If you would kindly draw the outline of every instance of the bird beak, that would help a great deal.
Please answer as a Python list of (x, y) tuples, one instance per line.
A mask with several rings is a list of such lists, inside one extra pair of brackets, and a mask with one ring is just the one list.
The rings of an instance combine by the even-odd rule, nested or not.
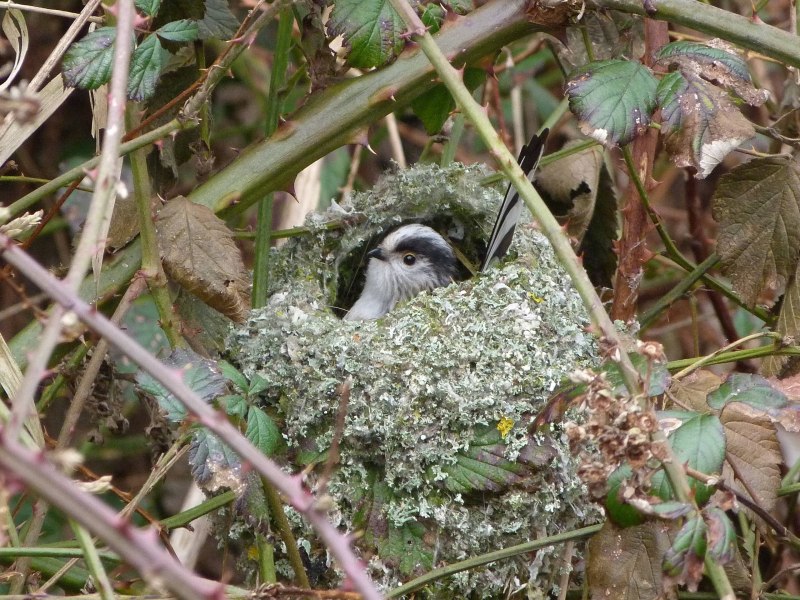
[(386, 260), (386, 256), (381, 248), (377, 247), (367, 253), (366, 256), (370, 258), (375, 258), (379, 260)]

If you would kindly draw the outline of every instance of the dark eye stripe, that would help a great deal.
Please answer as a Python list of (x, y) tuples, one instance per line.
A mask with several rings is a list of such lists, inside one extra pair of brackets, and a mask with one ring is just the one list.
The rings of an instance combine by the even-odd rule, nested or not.
[(408, 238), (400, 241), (395, 249), (395, 251), (401, 254), (410, 253), (421, 255), (427, 257), (432, 263), (444, 265), (451, 268), (455, 266), (455, 260), (452, 251), (449, 247), (443, 247), (441, 244), (433, 242), (423, 238)]

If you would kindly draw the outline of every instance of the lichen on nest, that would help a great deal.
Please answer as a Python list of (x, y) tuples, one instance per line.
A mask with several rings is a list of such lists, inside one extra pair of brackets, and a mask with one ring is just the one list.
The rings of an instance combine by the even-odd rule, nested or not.
[[(361, 257), (383, 231), (407, 220), (425, 222), (447, 235), (466, 256), (477, 263), (501, 199), (499, 189), (482, 185), (485, 168), (454, 165), (447, 168), (420, 166), (385, 177), (372, 191), (353, 195), (348, 205), (308, 219), (314, 235), (293, 241), (274, 253), (269, 302), (229, 337), (230, 356), (246, 375), (265, 378), (269, 406), (283, 421), (282, 432), (296, 465), (325, 453), (330, 444), (340, 403), (339, 384), (351, 380), (339, 465), (329, 488), (342, 529), (367, 531), (359, 544), (375, 578), (388, 587), (438, 565), (563, 531), (598, 518), (575, 474), (572, 459), (560, 434), (544, 439), (529, 435), (527, 425), (554, 389), (572, 370), (596, 364), (596, 344), (587, 330), (587, 314), (547, 241), (530, 225), (519, 226), (512, 250), (517, 256), (481, 275), (416, 297), (377, 321), (345, 322), (336, 317), (332, 305), (353, 299), (347, 292)], [(540, 586), (539, 576), (551, 568), (548, 551), (542, 551), (532, 563), (528, 558), (505, 561), (442, 584), (436, 597), (492, 597), (509, 585)], [(330, 230), (325, 223), (359, 213), (367, 219), (346, 230)]]

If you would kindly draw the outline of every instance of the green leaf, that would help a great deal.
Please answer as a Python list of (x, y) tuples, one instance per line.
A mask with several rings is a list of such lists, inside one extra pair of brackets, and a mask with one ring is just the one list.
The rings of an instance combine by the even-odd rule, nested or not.
[(250, 385), (248, 391), (247, 389), (249, 395), (255, 395), (259, 394), (264, 391), (269, 387), (269, 382), (258, 374), (254, 374), (250, 381)]
[(346, 60), (349, 65), (358, 68), (367, 68), (385, 65), (397, 57), (406, 44), (403, 35), (406, 29), (402, 19), (387, 0), (338, 0), (334, 6), (328, 24), (328, 29), (330, 37), (343, 36), (343, 45), (349, 49)]
[[(150, 294), (146, 294), (136, 299), (123, 318), (122, 325), (127, 333), (152, 354), (156, 356), (166, 355), (170, 350), (170, 346), (167, 340), (166, 335), (160, 325), (158, 309)], [(132, 362), (128, 357), (112, 349), (109, 354), (113, 359), (115, 369), (118, 373), (131, 374), (138, 373), (140, 369), (137, 364)]]
[(248, 412), (249, 406), (244, 396), (236, 394), (220, 396), (217, 400), (219, 404), (228, 415), (240, 419), (244, 419)]
[(237, 488), (242, 483), (239, 457), (214, 434), (204, 428), (200, 428), (194, 431), (188, 454), (188, 460), (192, 476), (198, 484), (211, 491), (215, 491), (224, 487)]
[(707, 398), (708, 405), (715, 409), (721, 409), (729, 402), (742, 402), (763, 410), (774, 408), (783, 408), (789, 404), (789, 400), (782, 391), (773, 387), (770, 382), (760, 375), (745, 373), (732, 373), (719, 388), (709, 394)]
[(623, 464), (612, 473), (608, 479), (608, 491), (605, 500), (605, 504), (606, 512), (610, 520), (617, 525), (624, 528), (642, 524), (645, 520), (644, 515), (638, 510), (623, 500), (621, 494), (621, 489), (624, 482), (629, 479), (632, 473), (631, 467), (627, 464)]
[(268, 456), (274, 455), (280, 444), (281, 436), (279, 429), (267, 413), (258, 407), (252, 406), (248, 412), (246, 436), (262, 453)]
[(734, 558), (736, 549), (736, 533), (733, 525), (725, 512), (721, 509), (717, 507), (709, 507), (703, 511), (708, 531), (707, 538), (708, 548), (707, 550), (709, 557), (719, 564), (726, 564)]
[(390, 522), (386, 511), (395, 496), (389, 486), (382, 482), (379, 475), (369, 472), (367, 485), (353, 486), (353, 502), (360, 506), (354, 518), (354, 526), (364, 530), (364, 539), (367, 547), (377, 548), (381, 561), (406, 576), (423, 572), (433, 568), (433, 554), (430, 543), (426, 543), (427, 528), (419, 521), (409, 520), (398, 526)]
[(515, 463), (503, 457), (507, 448), (497, 427), (483, 426), (476, 431), (475, 438), (468, 449), (456, 455), (456, 463), (441, 468), (448, 476), (443, 483), (445, 488), (455, 493), (469, 493), (479, 491), (500, 491), (522, 480), (533, 467), (541, 467), (554, 457), (552, 447), (530, 443), (521, 451)]
[(648, 69), (636, 61), (620, 60), (594, 61), (572, 73), (566, 87), (571, 111), (580, 119), (582, 131), (605, 145), (626, 144), (644, 133), (648, 128), (655, 105), (657, 80)]
[(463, 15), (467, 14), (475, 9), (474, 0), (448, 0), (442, 3), (450, 8), (454, 12), (459, 15)]
[(390, 564), (394, 563), (401, 573), (405, 575), (411, 575), (421, 571), (430, 570), (433, 566), (433, 555), (429, 546), (425, 542), (425, 535), (428, 530), (423, 524), (415, 521), (408, 521), (398, 528), (390, 525), (385, 538), (379, 540), (377, 546), (379, 556)]
[(651, 504), (652, 514), (657, 517), (669, 520), (673, 520), (686, 515), (693, 509), (693, 505), (688, 503), (673, 501), (664, 502), (655, 504)]
[(439, 4), (429, 4), (424, 7), (422, 15), (420, 17), (425, 26), (431, 34), (435, 34), (440, 28), (446, 15), (444, 9)]
[(147, 99), (154, 94), (157, 82), (160, 75), (166, 53), (156, 35), (150, 35), (136, 48), (131, 59), (131, 67), (127, 91), (129, 99), (136, 101)]
[(103, 27), (89, 33), (80, 40), (72, 44), (65, 54), (62, 64), (62, 71), (67, 85), (84, 89), (96, 89), (110, 80), (113, 60), (113, 48), (117, 31), (115, 27)]
[[(442, 84), (438, 84), (430, 90), (412, 101), (411, 106), (413, 111), (420, 119), (429, 135), (437, 134), (441, 129), (455, 106), (455, 102), (446, 86)], [(467, 67), (464, 72), (463, 82), (470, 91), (477, 88), (485, 79), (486, 72), (482, 69)]]
[(234, 36), (239, 26), (239, 21), (231, 11), (227, 0), (205, 0), (204, 4), (205, 10), (203, 18), (198, 23), (200, 31), (200, 39), (204, 40), (214, 38), (214, 39), (227, 40)]
[(783, 286), (795, 271), (800, 253), (800, 166), (795, 159), (784, 157), (754, 158), (722, 176), (712, 199), (713, 216), (719, 224), (717, 250), (720, 255), (724, 273), (729, 276), (735, 289), (749, 306), (753, 306), (764, 288), (776, 289)]
[(242, 392), (246, 392), (249, 390), (250, 384), (244, 375), (228, 362), (220, 359), (217, 364), (221, 372), (225, 378), (232, 382), (237, 389)]
[(198, 39), (200, 32), (198, 22), (187, 19), (173, 21), (157, 29), (154, 33), (163, 39), (176, 42), (190, 42)]
[(135, 0), (135, 7), (139, 10), (146, 14), (147, 16), (152, 17), (156, 15), (161, 5), (161, 0)]
[(706, 523), (698, 516), (688, 520), (678, 533), (672, 545), (664, 556), (663, 565), (664, 571), (680, 583), (689, 585), (689, 589), (694, 590), (702, 577), (703, 567), (703, 561), (706, 551)]
[[(716, 415), (705, 414), (696, 416), (686, 421), (672, 433), (668, 437), (678, 461), (700, 472), (708, 474), (721, 473), (723, 461), (725, 457), (726, 441), (722, 424)], [(663, 469), (655, 474), (652, 479), (652, 492), (664, 500), (674, 499), (672, 488)], [(706, 502), (715, 489), (689, 477), (689, 482), (698, 504)]]
[[(203, 400), (209, 403), (225, 392), (227, 388), (226, 380), (219, 371), (215, 362), (199, 356), (191, 350), (177, 349), (164, 361), (165, 365), (180, 371), (185, 384)], [(180, 422), (187, 416), (187, 412), (182, 403), (157, 381), (143, 370), (136, 374), (136, 382), (141, 389), (156, 399), (161, 409), (165, 412), (168, 419), (173, 422)]]
[(698, 177), (706, 177), (726, 155), (755, 134), (753, 127), (729, 99), (727, 93), (696, 75), (674, 72), (666, 75), (659, 84), (657, 92), (658, 103), (662, 108), (663, 126), (666, 148), (675, 164), (681, 167), (694, 167)]
[(604, 164), (600, 174), (599, 184), (594, 212), (583, 240), (578, 250), (583, 262), (583, 266), (593, 284), (598, 287), (612, 288), (617, 265), (617, 253), (615, 247), (615, 243), (619, 236), (617, 213), (618, 202), (612, 178)]

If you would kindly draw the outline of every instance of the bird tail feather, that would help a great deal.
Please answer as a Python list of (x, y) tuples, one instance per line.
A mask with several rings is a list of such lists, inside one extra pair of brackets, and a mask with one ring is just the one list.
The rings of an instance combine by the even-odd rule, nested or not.
[[(515, 227), (521, 215), (523, 204), (517, 191), (512, 184), (509, 184), (489, 241), (487, 253), (480, 270), (485, 271), (494, 260), (504, 257), (510, 246), (513, 238)], [(545, 129), (538, 135), (533, 135), (528, 144), (523, 146), (518, 157), (518, 162), (529, 181), (533, 181), (535, 171), (543, 152), (549, 129)]]

